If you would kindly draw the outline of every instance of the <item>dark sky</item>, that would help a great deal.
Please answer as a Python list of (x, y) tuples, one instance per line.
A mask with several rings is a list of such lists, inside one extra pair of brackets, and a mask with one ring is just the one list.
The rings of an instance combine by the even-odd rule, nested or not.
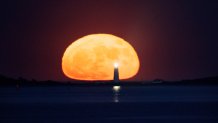
[(49, 0), (18, 0), (16, 1), (10, 0), (0, 3), (1, 29), (0, 40), (0, 74), (12, 77), (17, 77), (21, 76), (29, 79), (46, 80), (50, 79), (55, 80), (69, 80), (62, 74), (61, 63), (62, 56), (67, 46), (77, 39), (87, 34), (100, 33), (108, 33), (116, 35), (125, 39), (136, 49), (140, 60), (140, 70), (133, 80), (150, 80), (158, 78), (169, 80), (187, 79), (218, 75), (218, 3), (211, 1), (183, 0), (179, 1), (175, 0), (161, 0), (157, 1), (153, 0), (148, 1), (144, 0), (139, 1), (135, 0)]

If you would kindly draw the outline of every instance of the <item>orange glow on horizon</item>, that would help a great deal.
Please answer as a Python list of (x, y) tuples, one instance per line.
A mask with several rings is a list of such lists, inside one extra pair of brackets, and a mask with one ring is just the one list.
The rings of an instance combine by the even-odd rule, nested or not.
[(134, 49), (129, 43), (122, 39), (116, 36), (109, 34), (92, 34), (83, 37), (77, 40), (68, 46), (65, 52), (64, 53), (62, 60), (62, 69), (64, 74), (68, 77), (72, 79), (83, 80), (113, 80), (114, 67), (118, 67), (119, 69), (119, 75), (120, 79), (127, 79), (132, 77), (137, 74), (137, 73), (139, 69), (139, 60), (137, 54)]

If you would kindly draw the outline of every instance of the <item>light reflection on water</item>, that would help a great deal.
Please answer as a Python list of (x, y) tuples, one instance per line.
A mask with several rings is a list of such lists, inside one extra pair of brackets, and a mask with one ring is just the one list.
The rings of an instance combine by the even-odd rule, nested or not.
[(116, 103), (120, 102), (119, 101), (119, 97), (120, 93), (119, 93), (121, 90), (121, 86), (113, 86), (112, 89), (114, 93), (114, 96), (113, 101)]

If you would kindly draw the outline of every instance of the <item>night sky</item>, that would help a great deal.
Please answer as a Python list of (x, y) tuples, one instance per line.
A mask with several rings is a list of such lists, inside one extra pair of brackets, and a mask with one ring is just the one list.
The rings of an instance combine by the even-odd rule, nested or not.
[(158, 78), (169, 80), (174, 80), (198, 78), (218, 75), (218, 2), (190, 0), (185, 1), (169, 0), (152, 1), (122, 0), (40, 0), (10, 0), (1, 2), (0, 7), (1, 24), (0, 45), (0, 74), (12, 77), (23, 77), (28, 79), (45, 80), (70, 80), (62, 74), (61, 64), (62, 56), (67, 46), (77, 39), (88, 34), (99, 33), (109, 33), (123, 38), (129, 42), (135, 49), (138, 54), (140, 61), (140, 69), (138, 73), (132, 80), (152, 80)]

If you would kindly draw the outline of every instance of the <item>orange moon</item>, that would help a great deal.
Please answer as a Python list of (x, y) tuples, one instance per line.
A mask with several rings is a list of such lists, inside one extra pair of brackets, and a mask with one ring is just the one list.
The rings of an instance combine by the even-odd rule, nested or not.
[(68, 46), (62, 58), (62, 69), (64, 74), (68, 77), (72, 79), (83, 80), (113, 80), (114, 66), (115, 62), (116, 63), (120, 66), (117, 66), (119, 70), (119, 78), (122, 79), (127, 79), (132, 77), (136, 75), (139, 69), (139, 60), (136, 52), (134, 49), (128, 42), (121, 38), (110, 34), (92, 34), (85, 36), (73, 42), (73, 43)]

